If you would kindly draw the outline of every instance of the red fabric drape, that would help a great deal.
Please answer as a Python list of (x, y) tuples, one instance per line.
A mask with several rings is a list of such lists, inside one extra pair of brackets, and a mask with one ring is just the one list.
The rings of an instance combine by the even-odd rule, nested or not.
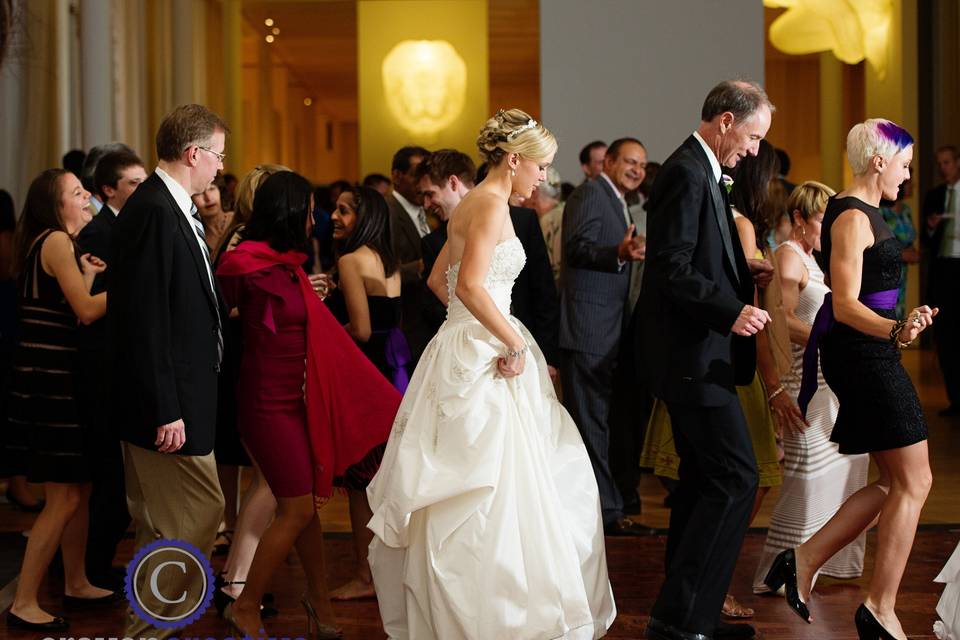
[(386, 442), (402, 396), (360, 350), (313, 290), (309, 280), (301, 266), (307, 258), (304, 254), (291, 251), (280, 254), (262, 241), (245, 241), (221, 257), (217, 275), (238, 276), (280, 264), (291, 268), (297, 275), (307, 311), (307, 352), (305, 396), (308, 432), (314, 469), (314, 495), (327, 498), (332, 494), (334, 478), (342, 476), (350, 466), (360, 462), (372, 449)]

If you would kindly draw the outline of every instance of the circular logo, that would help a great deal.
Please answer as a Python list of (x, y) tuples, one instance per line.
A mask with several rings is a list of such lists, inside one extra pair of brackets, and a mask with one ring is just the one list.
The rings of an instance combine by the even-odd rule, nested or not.
[(165, 629), (177, 629), (187, 626), (199, 618), (211, 604), (214, 587), (213, 569), (209, 561), (201, 551), (189, 543), (179, 540), (159, 539), (139, 549), (127, 567), (125, 590), (127, 598), (134, 612), (142, 619), (155, 627)]

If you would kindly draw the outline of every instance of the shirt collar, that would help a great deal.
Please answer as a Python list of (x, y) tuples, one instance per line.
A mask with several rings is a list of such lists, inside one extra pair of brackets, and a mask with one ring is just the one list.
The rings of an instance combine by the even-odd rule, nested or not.
[(410, 202), (398, 192), (394, 189), (393, 194), (396, 199), (407, 212), (411, 216), (419, 216), (420, 207)]
[(106, 205), (115, 217), (118, 215), (119, 211), (114, 207), (108, 203)]
[(601, 172), (600, 176), (610, 185), (619, 199), (624, 200), (624, 196), (622, 192), (618, 189), (611, 179), (605, 172)]
[(157, 167), (155, 171), (167, 187), (177, 204), (185, 215), (192, 215), (193, 203), (190, 196), (180, 183), (175, 180), (161, 168)]
[(722, 175), (722, 170), (719, 162), (713, 150), (708, 146), (706, 142), (701, 136), (698, 131), (694, 131), (693, 135), (702, 147), (707, 156), (713, 171), (715, 181), (718, 183)]

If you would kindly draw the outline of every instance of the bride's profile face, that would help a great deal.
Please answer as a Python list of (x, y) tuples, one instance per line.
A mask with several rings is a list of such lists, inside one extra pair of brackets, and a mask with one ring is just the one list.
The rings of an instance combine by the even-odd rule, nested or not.
[(548, 158), (536, 159), (531, 159), (518, 156), (518, 160), (516, 168), (516, 174), (513, 178), (513, 192), (525, 199), (530, 198), (536, 188), (546, 180), (546, 171), (552, 162), (554, 154), (551, 154)]

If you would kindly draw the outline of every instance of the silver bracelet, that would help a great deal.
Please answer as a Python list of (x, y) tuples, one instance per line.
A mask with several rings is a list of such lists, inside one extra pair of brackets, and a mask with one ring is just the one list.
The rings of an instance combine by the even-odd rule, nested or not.
[(785, 391), (784, 385), (780, 384), (768, 397), (768, 403), (772, 402), (776, 397)]
[(526, 344), (518, 350), (514, 350), (508, 349), (505, 355), (509, 358), (518, 358), (525, 354), (528, 348)]

